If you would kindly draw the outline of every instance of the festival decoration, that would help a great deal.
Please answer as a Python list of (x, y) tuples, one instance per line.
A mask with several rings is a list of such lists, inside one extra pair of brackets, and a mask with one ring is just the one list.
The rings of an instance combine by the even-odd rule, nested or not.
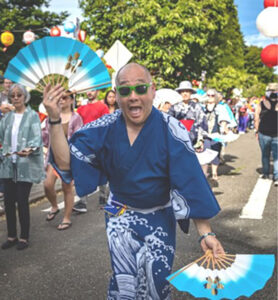
[(234, 255), (224, 254), (220, 255), (217, 259), (213, 257), (212, 251), (208, 250), (205, 255), (174, 273), (166, 278), (166, 279), (180, 291), (188, 292), (197, 298), (202, 297), (215, 300), (220, 299), (236, 299), (241, 296), (249, 297), (258, 290), (263, 288), (272, 275), (275, 263), (275, 255), (244, 255), (238, 254)]
[(102, 49), (98, 49), (97, 51), (96, 49), (96, 53), (101, 59), (104, 55), (104, 51)]
[(265, 9), (257, 16), (256, 23), (258, 29), (264, 36), (269, 37), (278, 37), (278, 7), (269, 7)]
[(68, 21), (70, 22), (67, 22), (64, 24), (64, 28), (65, 32), (69, 34), (69, 33), (73, 33), (74, 32), (76, 27), (74, 23), (72, 21)]
[(86, 31), (82, 30), (79, 30), (78, 35), (78, 39), (82, 42), (84, 42), (86, 38), (86, 34), (87, 35)]
[(35, 40), (35, 36), (34, 32), (33, 32), (29, 30), (27, 31), (23, 34), (23, 42), (28, 45), (29, 44)]
[(63, 37), (46, 37), (37, 40), (20, 50), (16, 56), (10, 61), (6, 70), (4, 77), (28, 87), (42, 91), (45, 85), (49, 83), (53, 85), (60, 83), (67, 89), (75, 93), (81, 93), (92, 88), (99, 89), (111, 86), (111, 80), (108, 72), (104, 64), (94, 51), (86, 45), (76, 40)]
[(199, 81), (198, 81), (194, 79), (193, 81), (192, 79), (192, 84), (193, 88), (198, 88), (200, 84)]
[(264, 64), (269, 67), (273, 67), (277, 65), (278, 65), (278, 44), (270, 44), (263, 49), (261, 53), (261, 59)]
[(277, 7), (278, 5), (278, 0), (264, 0), (264, 8), (271, 7)]
[(55, 26), (56, 27), (52, 27), (50, 31), (50, 36), (55, 37), (57, 37), (61, 35), (61, 31), (59, 27)]
[(7, 49), (7, 47), (11, 46), (14, 42), (14, 36), (10, 31), (6, 31), (1, 34), (1, 42), (5, 47), (3, 49), (4, 53)]

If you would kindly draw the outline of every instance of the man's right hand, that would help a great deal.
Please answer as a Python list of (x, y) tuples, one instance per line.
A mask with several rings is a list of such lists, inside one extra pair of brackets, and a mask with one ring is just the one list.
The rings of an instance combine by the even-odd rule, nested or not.
[(49, 84), (44, 88), (43, 99), (43, 103), (48, 114), (49, 119), (53, 121), (57, 121), (60, 117), (60, 111), (59, 102), (61, 98), (66, 92), (64, 88), (59, 84), (53, 87)]

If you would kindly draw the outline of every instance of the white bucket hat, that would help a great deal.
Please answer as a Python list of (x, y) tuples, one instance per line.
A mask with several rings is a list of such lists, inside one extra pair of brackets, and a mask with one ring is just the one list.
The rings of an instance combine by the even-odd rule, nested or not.
[(192, 85), (190, 81), (182, 81), (181, 83), (180, 81), (179, 87), (175, 89), (175, 90), (179, 92), (179, 91), (184, 90), (189, 90), (193, 93), (196, 93), (195, 89), (192, 88)]

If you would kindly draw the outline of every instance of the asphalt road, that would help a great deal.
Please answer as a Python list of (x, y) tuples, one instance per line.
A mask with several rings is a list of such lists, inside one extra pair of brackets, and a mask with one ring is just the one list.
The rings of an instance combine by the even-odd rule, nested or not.
[[(88, 212), (84, 214), (73, 214), (72, 218), (73, 226), (68, 230), (60, 232), (56, 228), (62, 217), (62, 212), (51, 222), (45, 222), (46, 213), (41, 211), (49, 207), (48, 203), (45, 198), (31, 205), (31, 228), (30, 247), (23, 251), (18, 251), (14, 248), (7, 250), (0, 250), (0, 300), (10, 300), (83, 299), (90, 299), (99, 300), (106, 299), (106, 291), (111, 273), (109, 256), (104, 226), (104, 220), (103, 213), (98, 206), (97, 193), (91, 197), (88, 206)], [(218, 237), (222, 242), (227, 252), (232, 253), (252, 254), (269, 253), (275, 254), (277, 264), (277, 188), (272, 186), (269, 193), (262, 219), (243, 219), (239, 218), (242, 209), (246, 203), (258, 179), (260, 170), (260, 152), (258, 144), (252, 132), (241, 136), (237, 141), (230, 143), (226, 149), (225, 159), (226, 163), (219, 168), (219, 187), (214, 187), (213, 190), (223, 210), (212, 221), (212, 226)], [(177, 249), (173, 272), (201, 256), (202, 252), (197, 242), (198, 237), (194, 227), (191, 223), (190, 234), (184, 235), (178, 228)], [(264, 289), (256, 292), (250, 299), (263, 300), (272, 300), (277, 299), (277, 270), (276, 266), (273, 276), (267, 283)], [(172, 299), (196, 299), (189, 294), (179, 292), (173, 288)], [(6, 241), (6, 224), (3, 216), (0, 220), (0, 241)], [(245, 296), (237, 299), (247, 299)], [(60, 194), (58, 199), (62, 200)]]

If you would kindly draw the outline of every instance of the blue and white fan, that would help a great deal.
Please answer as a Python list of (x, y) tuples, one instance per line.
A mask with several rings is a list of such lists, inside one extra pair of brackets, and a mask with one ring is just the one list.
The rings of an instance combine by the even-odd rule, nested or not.
[(190, 293), (197, 298), (203, 298), (216, 300), (221, 299), (236, 299), (241, 296), (249, 297), (258, 290), (263, 288), (272, 275), (275, 264), (275, 256), (271, 254), (243, 255), (245, 254), (229, 255), (228, 254), (220, 255), (216, 260), (213, 256), (212, 252), (208, 250), (205, 255), (167, 277), (166, 279), (179, 290)]
[(76, 40), (64, 37), (45, 37), (37, 40), (20, 50), (14, 58), (9, 63), (6, 71), (4, 77), (28, 87), (32, 89), (36, 89), (42, 91), (45, 85), (49, 83), (53, 85), (60, 83), (67, 89), (79, 93), (92, 89), (99, 89), (111, 86), (111, 79), (107, 69), (96, 53), (88, 46)]

